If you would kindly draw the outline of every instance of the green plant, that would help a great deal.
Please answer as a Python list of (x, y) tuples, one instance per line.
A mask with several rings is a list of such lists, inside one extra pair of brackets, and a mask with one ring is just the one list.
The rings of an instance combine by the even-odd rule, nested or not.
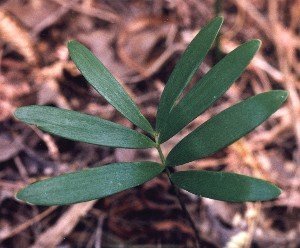
[(107, 120), (73, 111), (46, 106), (25, 106), (16, 110), (15, 115), (19, 120), (34, 125), (47, 132), (69, 139), (98, 145), (136, 149), (143, 148), (156, 148), (162, 163), (144, 162), (116, 163), (66, 174), (34, 183), (18, 192), (16, 198), (30, 203), (40, 205), (62, 205), (98, 199), (141, 184), (165, 171), (175, 187), (179, 187), (197, 195), (214, 199), (232, 202), (257, 201), (269, 200), (277, 197), (280, 193), (280, 189), (274, 185), (262, 180), (234, 173), (205, 171), (188, 171), (176, 172), (173, 167), (208, 156), (232, 143), (248, 133), (263, 122), (280, 107), (287, 97), (287, 92), (280, 90), (271, 91), (254, 96), (223, 111), (201, 125), (180, 141), (165, 158), (160, 146), (177, 133), (214, 103), (231, 85), (240, 75), (249, 63), (260, 46), (260, 41), (252, 40), (240, 46), (226, 56), (195, 84), (192, 89), (181, 98), (183, 91), (211, 47), (222, 24), (222, 18), (217, 17), (204, 27), (193, 40), (180, 59), (169, 78), (160, 100), (157, 113), (156, 128), (154, 129), (122, 87), (97, 58), (85, 47), (76, 41), (69, 42), (68, 46), (71, 58), (88, 82), (111, 104), (125, 117), (145, 132), (148, 136)]

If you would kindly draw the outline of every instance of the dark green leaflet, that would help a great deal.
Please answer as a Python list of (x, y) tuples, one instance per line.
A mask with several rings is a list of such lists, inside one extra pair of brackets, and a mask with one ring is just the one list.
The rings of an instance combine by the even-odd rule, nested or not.
[(83, 45), (76, 41), (70, 41), (68, 44), (70, 55), (72, 59), (82, 74), (91, 85), (112, 105), (125, 117), (133, 123), (150, 134), (154, 133), (153, 129), (150, 124), (147, 120), (141, 113), (139, 109), (120, 84), (112, 75), (102, 63)]
[(171, 175), (171, 179), (175, 185), (192, 193), (200, 196), (218, 200), (233, 202), (258, 201), (264, 201), (274, 199), (280, 195), (281, 191), (278, 187), (266, 181), (238, 174), (225, 172), (203, 171), (185, 171), (183, 172), (178, 172)]
[(207, 53), (211, 47), (220, 28), (224, 18), (217, 17), (206, 25), (197, 35), (189, 45), (177, 63), (168, 80), (161, 97), (158, 108), (156, 123), (156, 130), (161, 131), (165, 124), (169, 114), (175, 103), (178, 98), (194, 74), (205, 57)]
[(99, 167), (87, 169), (72, 173), (65, 174), (60, 176), (44, 180), (32, 184), (17, 193), (17, 198), (32, 204), (48, 206), (53, 205), (63, 205), (77, 203), (102, 198), (110, 195), (139, 185), (151, 179), (161, 173), (163, 169), (163, 166), (157, 163), (151, 162), (137, 162), (133, 163), (117, 163)]
[(160, 133), (159, 141), (162, 143), (169, 139), (213, 104), (217, 99), (223, 95), (232, 84), (241, 74), (249, 63), (260, 46), (260, 40), (252, 40), (240, 46), (234, 50), (225, 57), (217, 64), (200, 80), (197, 83), (178, 104), (174, 107), (169, 115), (167, 122), (164, 129)]
[(287, 92), (280, 90), (274, 90), (251, 97), (223, 111), (200, 126), (180, 141), (170, 152), (166, 159), (166, 166), (174, 166), (182, 164), (208, 156), (229, 145), (248, 133), (264, 121), (280, 107), (287, 97)]
[(47, 132), (69, 139), (93, 144), (113, 147), (134, 148), (146, 148), (155, 147), (155, 143), (144, 135), (135, 131), (118, 124), (93, 116), (73, 111), (46, 106), (29, 106), (18, 108), (15, 113), (16, 117), (26, 123), (35, 125)]

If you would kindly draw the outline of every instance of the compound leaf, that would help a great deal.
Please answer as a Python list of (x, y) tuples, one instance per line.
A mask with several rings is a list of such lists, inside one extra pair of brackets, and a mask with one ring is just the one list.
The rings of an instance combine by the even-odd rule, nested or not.
[(72, 173), (69, 173), (56, 177), (36, 182), (28, 186), (17, 193), (16, 198), (31, 204), (48, 206), (53, 205), (64, 205), (87, 201), (102, 198), (113, 194), (139, 185), (153, 178), (162, 172), (163, 166), (157, 163), (151, 162), (137, 162), (133, 163), (116, 163), (94, 168), (87, 169)]
[(162, 129), (168, 116), (176, 101), (194, 74), (205, 57), (207, 53), (211, 47), (220, 28), (224, 18), (216, 17), (203, 28), (201, 30), (192, 41), (187, 48), (176, 65), (170, 76), (162, 94), (159, 104), (158, 108), (156, 124), (156, 128), (159, 132)]
[(182, 164), (211, 155), (221, 149), (231, 144), (248, 133), (264, 121), (280, 107), (282, 103), (286, 100), (288, 93), (282, 90), (274, 90), (251, 97), (223, 111), (200, 126), (180, 141), (170, 152), (166, 159), (166, 166), (174, 166)]
[(16, 109), (15, 117), (28, 124), (32, 124), (47, 132), (69, 139), (104, 146), (130, 148), (146, 148), (155, 147), (155, 143), (144, 135), (121, 125), (93, 116), (73, 111), (56, 108), (54, 107), (32, 105), (34, 106), (27, 106)]
[(205, 197), (218, 200), (233, 202), (258, 201), (264, 201), (276, 198), (280, 195), (281, 191), (278, 187), (266, 181), (259, 179), (243, 175), (232, 173), (208, 171), (184, 171), (172, 174), (171, 177), (172, 182), (179, 187), (199, 196)]
[(177, 105), (172, 110), (168, 117), (167, 122), (160, 134), (159, 139), (160, 143), (163, 143), (174, 135), (203, 112), (216, 101), (219, 97), (223, 95), (231, 85), (241, 74), (249, 63), (260, 46), (260, 40), (252, 40), (240, 46), (231, 52), (217, 64), (200, 80), (197, 83)]
[(113, 106), (125, 117), (137, 126), (149, 133), (152, 134), (154, 133), (153, 129), (148, 121), (141, 113), (137, 106), (125, 91), (121, 85), (113, 76), (108, 70), (96, 57), (92, 52), (80, 43), (73, 40), (68, 43), (68, 48), (72, 59), (82, 74), (89, 83)]

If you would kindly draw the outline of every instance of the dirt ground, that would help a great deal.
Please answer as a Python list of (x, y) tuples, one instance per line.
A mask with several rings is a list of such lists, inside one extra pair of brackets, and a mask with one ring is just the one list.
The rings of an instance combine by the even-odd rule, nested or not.
[[(19, 122), (12, 115), (17, 107), (34, 104), (54, 106), (100, 116), (127, 126), (134, 127), (89, 86), (69, 58), (66, 44), (68, 40), (75, 39), (87, 45), (121, 83), (135, 100), (147, 118), (154, 124), (157, 105), (166, 80), (179, 57), (199, 29), (215, 16), (215, 0), (115, 0), (111, 1), (81, 0), (64, 1), (54, 0), (1, 0), (0, 5), (0, 247), (195, 247), (195, 235), (184, 215), (166, 177), (162, 176), (133, 189), (100, 200), (63, 207), (41, 207), (28, 205), (15, 199), (16, 192), (28, 183), (95, 165), (121, 161), (159, 160), (155, 150), (133, 150), (105, 148), (67, 140), (53, 136)], [(262, 47), (245, 72), (216, 104), (163, 146), (165, 154), (185, 135), (213, 115), (239, 101), (255, 94), (273, 89), (284, 89), (289, 91), (288, 101), (267, 121), (244, 138), (211, 157), (178, 167), (178, 171), (189, 168), (232, 171), (265, 179), (277, 184), (283, 191), (278, 200), (260, 203), (231, 204), (198, 197), (186, 192), (182, 192), (205, 247), (300, 247), (300, 92), (300, 37), (300, 0), (228, 0), (222, 4), (221, 13), (225, 18), (220, 37), (220, 50), (225, 54), (244, 42), (254, 38), (262, 39)], [(217, 59), (215, 53), (211, 52), (193, 79), (191, 85), (212, 67)]]

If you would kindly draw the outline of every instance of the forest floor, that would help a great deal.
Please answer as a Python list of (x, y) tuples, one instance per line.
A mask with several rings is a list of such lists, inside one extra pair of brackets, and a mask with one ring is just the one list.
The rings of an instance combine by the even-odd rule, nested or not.
[[(161, 176), (133, 189), (100, 200), (60, 207), (42, 207), (29, 205), (15, 199), (16, 192), (29, 183), (42, 179), (100, 164), (123, 161), (158, 160), (158, 154), (153, 150), (141, 150), (111, 149), (70, 141), (45, 133), (34, 127), (23, 124), (12, 116), (17, 107), (34, 104), (54, 106), (100, 116), (127, 126), (134, 127), (89, 86), (69, 58), (66, 42), (74, 38), (88, 46), (122, 84), (134, 99), (146, 117), (154, 124), (156, 111), (161, 93), (173, 67), (186, 47), (202, 26), (215, 16), (215, 3), (211, 0), (170, 0), (117, 0), (113, 1), (79, 0), (66, 1), (52, 0), (1, 0), (0, 5), (0, 247), (189, 247), (195, 247), (195, 235), (184, 215), (166, 177)], [(163, 152), (167, 153), (181, 138), (210, 117), (231, 105), (252, 95), (273, 89), (284, 89), (289, 91), (289, 99), (271, 118), (248, 135), (227, 148), (210, 157), (178, 167), (178, 170), (199, 169), (232, 171), (257, 177), (273, 182), (284, 191), (277, 200), (265, 202), (233, 204), (198, 197), (182, 191), (190, 213), (200, 233), (200, 237), (207, 247), (300, 247), (300, 105), (300, 51), (299, 24), (300, 0), (285, 0), (263, 1), (230, 0), (223, 3), (221, 13), (224, 18), (220, 39), (220, 50), (225, 54), (244, 42), (256, 38), (262, 40), (262, 45), (258, 53), (242, 75), (216, 104), (163, 146)], [(214, 53), (209, 53), (208, 57), (200, 67), (191, 85), (212, 67), (216, 60)]]

